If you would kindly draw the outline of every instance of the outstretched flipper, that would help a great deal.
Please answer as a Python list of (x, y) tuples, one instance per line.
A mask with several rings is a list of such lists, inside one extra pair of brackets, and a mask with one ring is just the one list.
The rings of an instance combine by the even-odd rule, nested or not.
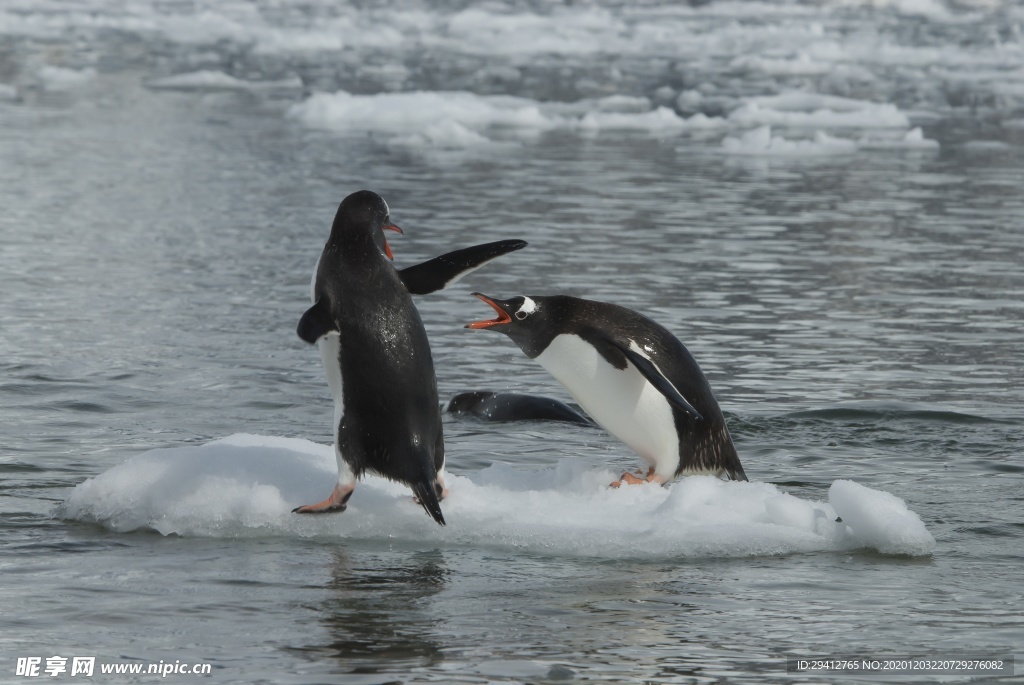
[(399, 270), (399, 274), (408, 292), (415, 295), (428, 294), (448, 287), (465, 275), (496, 258), (526, 246), (528, 242), (521, 240), (502, 240), (453, 251), (419, 264)]
[(302, 315), (297, 327), (297, 335), (306, 342), (312, 344), (328, 333), (339, 330), (331, 315), (329, 304), (325, 298), (321, 298)]

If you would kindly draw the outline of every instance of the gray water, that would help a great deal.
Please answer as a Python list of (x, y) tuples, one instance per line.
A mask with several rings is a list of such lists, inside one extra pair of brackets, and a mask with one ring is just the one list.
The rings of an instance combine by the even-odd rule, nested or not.
[[(14, 682), (18, 656), (95, 655), (98, 662), (200, 662), (213, 664), (212, 681), (249, 683), (536, 682), (845, 682), (852, 677), (787, 675), (786, 655), (943, 657), (977, 653), (1024, 657), (1022, 352), (1024, 348), (1024, 127), (1021, 95), (977, 74), (999, 72), (1018, 85), (1023, 15), (1012, 5), (981, 9), (922, 3), (928, 13), (863, 7), (721, 4), (675, 18), (717, 47), (687, 75), (640, 29), (622, 38), (622, 56), (584, 49), (552, 54), (503, 44), (497, 56), (460, 52), (455, 21), (435, 44), (412, 25), (447, 21), (458, 11), (444, 3), (386, 10), (406, 44), (359, 44), (299, 53), (254, 48), (246, 28), (259, 37), (277, 23), (301, 33), (324, 17), (352, 14), (365, 29), (381, 19), (370, 9), (231, 3), (225, 11), (239, 28), (194, 37), (195, 26), (216, 26), (216, 5), (131, 4), (125, 12), (98, 0), (80, 10), (19, 2), (0, 12), (0, 138), (0, 406), (5, 427), (0, 454), (0, 682)], [(920, 516), (938, 544), (930, 557), (886, 555), (869, 550), (735, 557), (579, 557), (549, 549), (271, 536), (168, 536), (61, 519), (58, 506), (75, 486), (153, 448), (196, 445), (239, 432), (331, 442), (330, 399), (317, 354), (293, 334), (308, 301), (309, 277), (341, 197), (364, 186), (383, 194), (406, 235), (392, 241), (399, 267), (475, 242), (519, 236), (531, 244), (443, 292), (416, 301), (430, 335), (442, 399), (470, 389), (510, 389), (569, 400), (564, 390), (502, 337), (461, 328), (488, 313), (469, 291), (498, 295), (564, 293), (615, 302), (642, 311), (677, 333), (702, 365), (724, 410), (748, 476), (806, 499), (824, 499), (833, 480), (848, 479), (897, 495)], [(732, 129), (690, 134), (638, 131), (487, 133), (507, 145), (472, 148), (395, 145), (374, 131), (319, 130), (285, 115), (311, 92), (461, 91), (570, 102), (610, 94), (653, 98), (659, 84), (675, 90), (669, 104), (682, 117), (686, 79), (714, 84), (736, 102), (790, 88), (896, 104), (938, 149), (872, 149), (844, 155), (727, 156), (719, 143)], [(445, 417), (448, 469), (466, 475), (500, 462), (528, 471), (551, 466), (567, 455), (615, 470), (635, 467), (638, 459), (602, 431), (555, 424), (495, 424)], [(772, 51), (773, 31), (790, 31), (814, 23), (827, 37), (866, 36), (848, 51), (873, 76), (855, 93), (835, 85), (836, 74), (764, 77), (736, 71), (734, 58)], [(596, 41), (623, 16), (630, 28), (659, 24), (614, 6), (589, 23), (558, 19), (566, 8), (493, 5), (511, 17), (539, 18), (534, 34), (571, 41), (591, 30)], [(149, 89), (152, 78), (210, 68), (246, 80), (300, 78), (303, 89)], [(71, 86), (41, 70), (44, 64), (94, 73)], [(973, 49), (998, 43), (1006, 63), (982, 63)], [(897, 50), (950, 56), (928, 69)], [(878, 34), (890, 58), (871, 61)], [(498, 79), (512, 64), (520, 77), (509, 86)], [(119, 682), (154, 682), (144, 676), (102, 677)], [(390, 57), (405, 70), (394, 84)]]

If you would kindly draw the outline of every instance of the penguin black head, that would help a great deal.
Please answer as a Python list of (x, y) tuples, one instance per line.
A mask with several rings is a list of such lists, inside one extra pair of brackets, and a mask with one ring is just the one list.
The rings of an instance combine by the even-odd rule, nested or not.
[(393, 254), (384, 236), (383, 230), (391, 230), (402, 234), (403, 230), (391, 222), (388, 205), (380, 195), (368, 190), (362, 190), (351, 194), (344, 199), (339, 206), (332, 227), (331, 242), (341, 242), (369, 235), (381, 251), (385, 253), (389, 259), (393, 259)]
[(531, 358), (540, 354), (554, 336), (559, 317), (553, 302), (559, 298), (518, 296), (504, 300), (493, 299), (480, 293), (472, 294), (492, 307), (498, 315), (496, 319), (473, 322), (464, 327), (472, 329), (488, 329), (506, 334)]

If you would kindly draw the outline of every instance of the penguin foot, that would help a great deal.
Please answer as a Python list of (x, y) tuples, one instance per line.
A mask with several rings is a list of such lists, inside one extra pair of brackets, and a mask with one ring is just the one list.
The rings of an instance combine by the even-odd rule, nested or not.
[(300, 506), (292, 510), (292, 513), (307, 514), (316, 514), (339, 513), (344, 512), (348, 506), (343, 504), (335, 506), (323, 506), (323, 502), (317, 504)]
[(619, 488), (623, 483), (633, 485), (645, 483), (648, 481), (629, 472), (625, 472), (621, 475), (620, 479), (611, 483), (609, 487), (615, 488)]
[(344, 488), (340, 485), (336, 485), (330, 496), (326, 499), (316, 504), (300, 506), (292, 510), (292, 513), (308, 514), (339, 513), (345, 511), (347, 507), (347, 502), (351, 495), (354, 489), (354, 485)]
[(644, 478), (643, 471), (637, 471), (637, 476), (629, 472), (625, 472), (621, 475), (620, 479), (611, 483), (610, 487), (618, 489), (623, 483), (631, 485), (635, 485), (653, 482), (659, 484), (664, 484), (664, 480), (662, 477), (655, 475), (655, 467), (651, 466)]

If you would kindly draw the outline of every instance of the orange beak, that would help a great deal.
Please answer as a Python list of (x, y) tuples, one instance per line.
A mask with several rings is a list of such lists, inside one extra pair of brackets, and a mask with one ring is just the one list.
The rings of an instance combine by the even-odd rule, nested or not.
[[(402, 229), (396, 225), (392, 224), (387, 224), (382, 227), (385, 230), (390, 230), (398, 233), (401, 235), (405, 235)], [(395, 259), (389, 244), (385, 238), (385, 253), (387, 257), (391, 260)]]
[(480, 293), (473, 293), (473, 295), (489, 305), (497, 312), (498, 318), (491, 320), (484, 320), (466, 324), (465, 328), (474, 329), (483, 329), (498, 325), (511, 323), (512, 320), (508, 313), (498, 305), (495, 301)]

